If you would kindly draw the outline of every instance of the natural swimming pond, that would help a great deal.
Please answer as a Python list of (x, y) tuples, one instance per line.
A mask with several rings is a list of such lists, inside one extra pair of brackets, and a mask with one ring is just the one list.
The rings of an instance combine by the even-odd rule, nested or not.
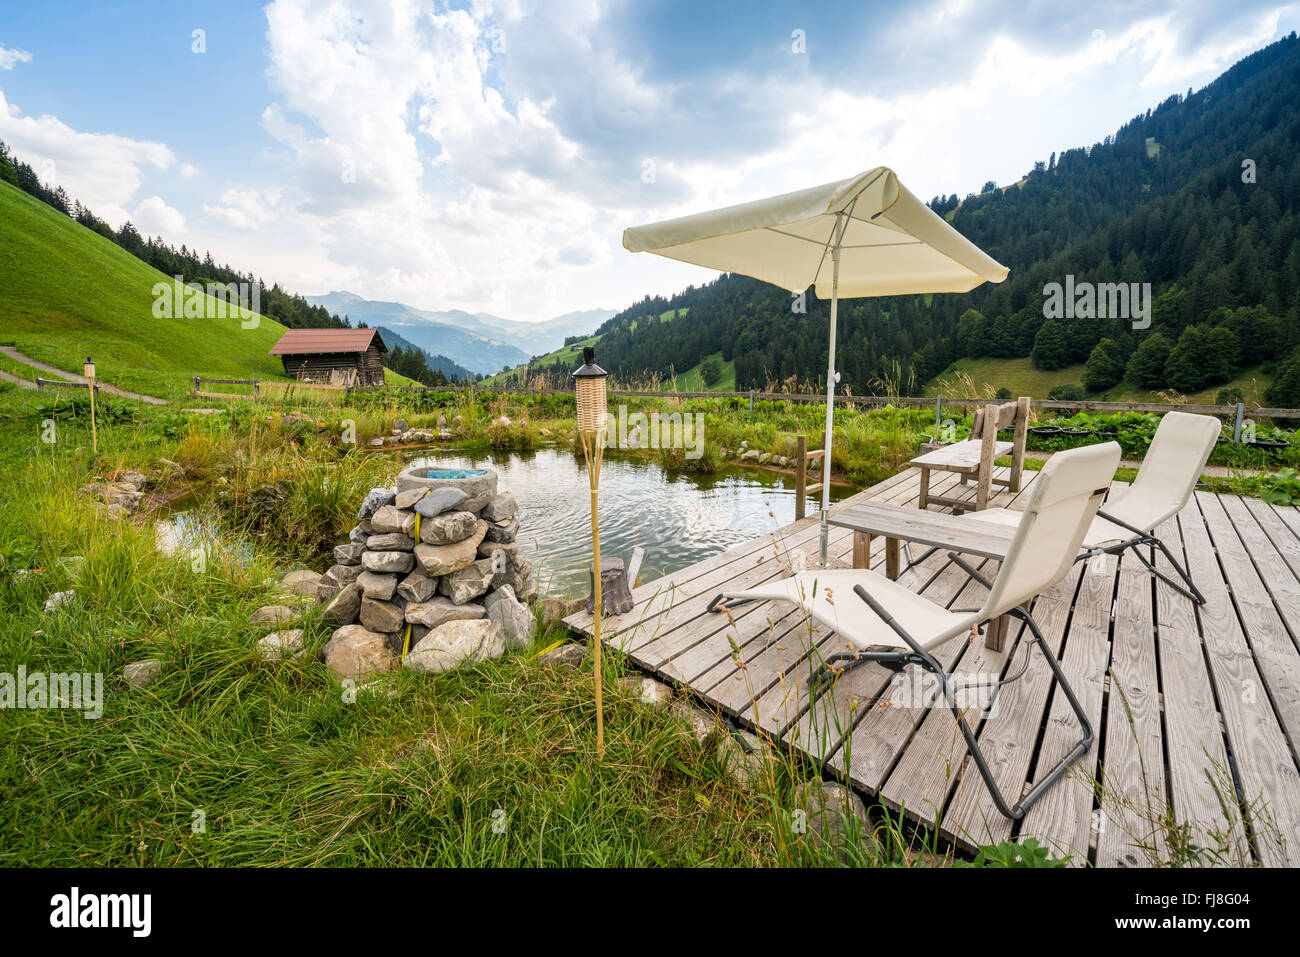
[[(605, 459), (600, 475), (600, 523), (602, 554), (630, 560), (635, 545), (647, 550), (640, 577), (646, 582), (702, 560), (744, 540), (770, 532), (794, 520), (795, 499), (794, 476), (755, 468), (728, 467), (713, 474), (669, 473), (653, 463)], [(499, 490), (512, 492), (521, 507), (519, 541), (539, 572), (542, 589), (558, 593), (586, 593), (591, 552), (588, 479), (582, 457), (565, 450), (546, 449), (530, 454), (467, 454), (451, 452), (411, 458), (408, 465), (433, 468), (493, 468), (499, 473)], [(848, 486), (832, 486), (832, 502), (847, 497), (857, 490)], [(818, 503), (809, 501), (808, 512), (814, 514)]]

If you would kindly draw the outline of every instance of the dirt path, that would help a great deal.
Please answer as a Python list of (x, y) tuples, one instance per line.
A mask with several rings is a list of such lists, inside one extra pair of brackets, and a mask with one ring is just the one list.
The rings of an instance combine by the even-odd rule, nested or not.
[[(1229, 478), (1239, 474), (1254, 476), (1271, 474), (1274, 469), (1256, 469), (1244, 467), (1236, 468), (1211, 464), (1206, 464), (1202, 470), (1202, 476)], [(1033, 458), (1037, 460), (1046, 461), (1055, 453), (1051, 452), (1033, 451), (1026, 450), (1025, 454), (1026, 458)], [(1123, 459), (1120, 463), (1120, 467), (1138, 468), (1142, 464), (1141, 460)]]
[(22, 388), (35, 389), (37, 385), (32, 381), (23, 379), (4, 370), (0, 370), (0, 381), (4, 381), (12, 383)]
[[(66, 371), (30, 358), (11, 346), (0, 346), (0, 353), (40, 371), (46, 372), (69, 381), (83, 384), (87, 381), (82, 375)], [(133, 399), (156, 405), (166, 404), (166, 400), (122, 389), (99, 380), (98, 385), (102, 391), (122, 397)], [(27, 382), (7, 373), (0, 373), (6, 379), (35, 389), (35, 383)]]

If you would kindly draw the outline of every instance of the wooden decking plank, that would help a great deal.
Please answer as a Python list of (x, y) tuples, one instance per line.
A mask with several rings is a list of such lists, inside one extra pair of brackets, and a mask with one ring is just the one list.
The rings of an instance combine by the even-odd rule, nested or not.
[[(1093, 729), (1093, 741), (1089, 749), (1054, 787), (1045, 792), (1026, 814), (1016, 831), (1021, 839), (1033, 837), (1071, 859), (1071, 867), (1088, 865), (1094, 818), (1093, 809), (1096, 790), (1106, 678), (1110, 656), (1110, 638), (1115, 582), (1113, 561), (1106, 566), (1083, 569), (1063, 649), (1058, 660)], [(1045, 731), (1030, 782), (1035, 784), (1060, 756), (1079, 739), (1081, 728), (1071, 706), (1057, 687), (1054, 691)]]
[[(1204, 848), (1218, 848), (1221, 843), (1230, 856), (1222, 864), (1243, 865), (1252, 862), (1246, 835), (1235, 810), (1236, 798), (1211, 679), (1196, 620), (1194, 602), (1166, 583), (1155, 579), (1157, 644), (1160, 666), (1170, 798), (1176, 821), (1186, 824), (1191, 841)], [(1162, 523), (1155, 531), (1183, 567), (1188, 567), (1179, 522), (1199, 520), (1199, 508), (1191, 501), (1179, 516)], [(1156, 567), (1177, 581), (1177, 575), (1163, 553), (1156, 551)]]
[(1243, 498), (1242, 502), (1252, 514), (1294, 576), (1300, 580), (1300, 515), (1295, 516), (1297, 524), (1294, 526), (1288, 523), (1283, 516), (1287, 512), (1300, 514), (1300, 510), (1292, 506), (1275, 506), (1256, 498)]
[[(1163, 853), (1163, 839), (1156, 826), (1168, 797), (1158, 687), (1158, 670), (1154, 630), (1152, 577), (1131, 550), (1119, 557), (1108, 710), (1101, 761), (1103, 790), (1096, 862), (1098, 866), (1151, 866), (1148, 853)], [(1147, 845), (1151, 850), (1145, 853), (1139, 845)]]
[[(1292, 567), (1278, 550), (1271, 538), (1263, 529), (1252, 511), (1246, 507), (1242, 499), (1236, 496), (1220, 496), (1218, 500), (1224, 509), (1256, 570), (1261, 581), (1294, 644), (1300, 633), (1300, 583)], [(1300, 547), (1294, 557), (1300, 562)]]
[[(1207, 601), (1197, 609), (1202, 639), (1218, 699), (1219, 709), (1246, 804), (1261, 802), (1268, 807), (1276, 833), (1292, 845), (1300, 831), (1300, 776), (1285, 734), (1264, 690), (1266, 684), (1248, 645), (1211, 541), (1198, 497), (1192, 501), (1197, 510), (1186, 509), (1179, 519), (1190, 573)], [(1259, 860), (1270, 867), (1300, 864), (1300, 859), (1289, 863), (1288, 847), (1269, 837), (1269, 823), (1257, 822), (1254, 846)]]
[(1287, 736), (1293, 757), (1300, 746), (1300, 654), (1288, 636), (1267, 591), (1218, 496), (1210, 493), (1197, 493), (1196, 498), (1199, 503), (1228, 585), (1248, 644), (1257, 660), (1270, 699)]

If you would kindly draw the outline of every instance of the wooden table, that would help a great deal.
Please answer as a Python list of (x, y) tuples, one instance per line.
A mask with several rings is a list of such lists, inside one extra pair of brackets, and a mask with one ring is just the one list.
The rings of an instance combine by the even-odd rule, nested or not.
[[(930, 505), (950, 506), (959, 512), (984, 508), (990, 493), (990, 484), (994, 481), (1004, 485), (1003, 480), (993, 480), (990, 468), (981, 478), (980, 472), (984, 454), (983, 443), (976, 440), (965, 440), (956, 443), (934, 446), (908, 463), (921, 469), (921, 478), (919, 508), (926, 509)], [(931, 469), (958, 473), (964, 486), (974, 476), (979, 483), (975, 504), (968, 500), (932, 494), (929, 490)], [(993, 446), (990, 463), (1000, 457), (1014, 452), (1014, 444), (1010, 442), (995, 442)]]
[[(1016, 529), (995, 523), (963, 520), (947, 514), (928, 512), (881, 502), (864, 502), (834, 513), (828, 519), (828, 524), (853, 530), (853, 568), (866, 568), (868, 564), (871, 536), (885, 537), (886, 577), (897, 580), (902, 573), (901, 544), (905, 541), (1000, 561), (1005, 559)], [(1006, 635), (1007, 615), (988, 623), (985, 646), (996, 651), (1002, 650)]]

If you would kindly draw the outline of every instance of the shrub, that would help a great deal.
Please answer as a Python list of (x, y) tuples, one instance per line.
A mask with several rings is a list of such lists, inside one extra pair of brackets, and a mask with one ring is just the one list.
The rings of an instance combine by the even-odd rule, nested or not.
[(1083, 386), (1076, 384), (1064, 384), (1052, 388), (1049, 392), (1047, 396), (1049, 400), (1060, 401), (1075, 401), (1084, 399), (1085, 393)]

